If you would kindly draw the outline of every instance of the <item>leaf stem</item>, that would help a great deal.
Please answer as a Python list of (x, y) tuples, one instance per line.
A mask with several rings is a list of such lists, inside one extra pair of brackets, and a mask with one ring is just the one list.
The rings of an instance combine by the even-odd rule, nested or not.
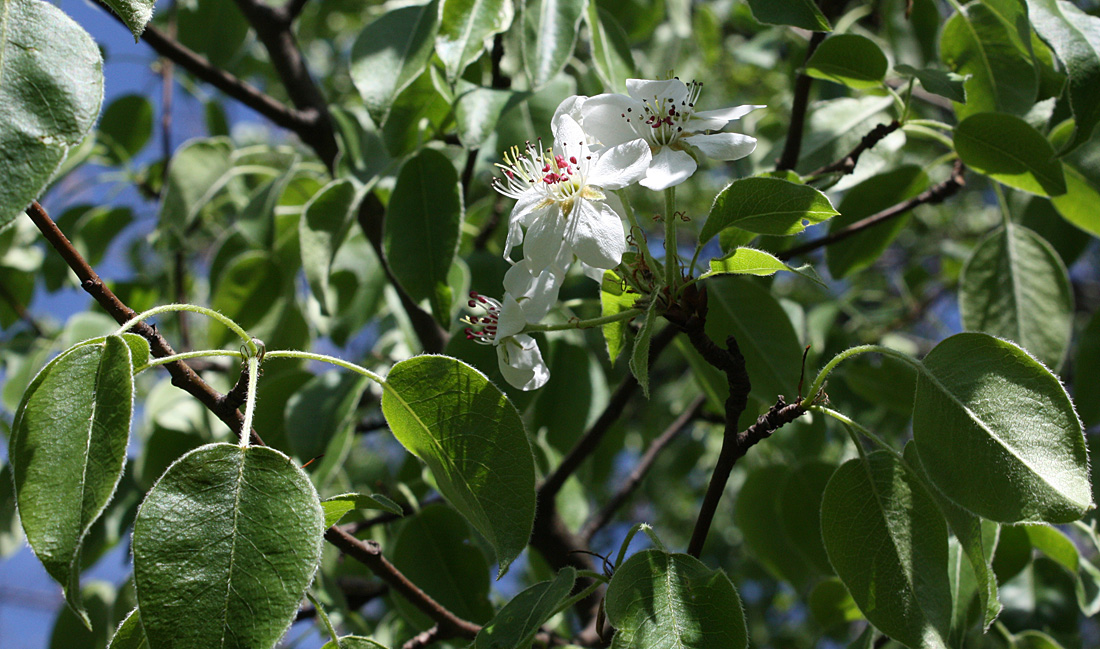
[(636, 230), (640, 239), (636, 239), (636, 244), (646, 264), (651, 271), (655, 271), (658, 267), (657, 261), (653, 258), (645, 238), (645, 232), (638, 223), (635, 213), (629, 201), (626, 197), (625, 190), (619, 190), (615, 193), (619, 198), (623, 206), (630, 228), (632, 237)]
[[(888, 451), (894, 455), (908, 467), (901, 453), (895, 449), (887, 442), (879, 436), (840, 412), (824, 406), (812, 406), (811, 409), (819, 411), (832, 417), (843, 423), (850, 430), (855, 430), (871, 439), (878, 446)], [(861, 457), (865, 455), (857, 439), (855, 441)]]
[(196, 358), (211, 357), (229, 357), (244, 358), (242, 352), (230, 350), (198, 350), (189, 352), (180, 353), (169, 356), (152, 359), (147, 363), (134, 371), (135, 375), (152, 368), (174, 362)]
[(224, 325), (244, 341), (250, 353), (257, 354), (259, 350), (246, 331), (234, 321), (215, 310), (196, 305), (176, 303), (158, 306), (138, 314), (121, 325), (114, 335), (119, 335), (126, 332), (139, 322), (156, 315), (167, 312), (185, 311), (198, 313), (216, 320)]
[(573, 320), (565, 323), (557, 324), (527, 324), (524, 328), (523, 333), (537, 332), (558, 331), (577, 329), (591, 328), (633, 318), (643, 313), (643, 309), (633, 308), (615, 314), (584, 320)]
[(807, 392), (806, 403), (814, 403), (818, 395), (822, 390), (829, 373), (843, 361), (858, 355), (868, 353), (878, 353), (895, 358), (913, 366), (919, 371), (922, 367), (919, 361), (899, 351), (879, 345), (864, 345), (851, 348), (836, 355), (822, 368)]
[(245, 403), (244, 422), (241, 429), (240, 440), (240, 445), (244, 448), (249, 447), (250, 437), (250, 432), (254, 416), (256, 397), (256, 385), (258, 378), (259, 358), (257, 354), (247, 355), (247, 367), (248, 377), (247, 394)]
[(384, 388), (389, 388), (385, 378), (363, 367), (351, 362), (335, 357), (317, 353), (294, 350), (276, 350), (266, 352), (265, 359), (280, 358), (293, 358), (311, 360), (328, 363), (336, 366), (356, 372), (378, 383)]

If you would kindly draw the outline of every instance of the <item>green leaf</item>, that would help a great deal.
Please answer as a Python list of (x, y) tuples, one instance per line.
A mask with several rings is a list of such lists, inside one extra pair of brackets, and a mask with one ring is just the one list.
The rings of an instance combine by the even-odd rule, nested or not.
[(855, 89), (874, 88), (881, 85), (888, 68), (888, 62), (880, 47), (871, 39), (855, 34), (836, 34), (824, 40), (814, 52), (806, 64), (806, 73), (812, 77), (836, 82)]
[(396, 503), (390, 499), (379, 494), (370, 495), (355, 493), (345, 493), (322, 500), (321, 505), (324, 515), (324, 527), (328, 528), (337, 523), (348, 513), (354, 510), (362, 509), (379, 510), (400, 516), (404, 515), (404, 510)]
[(435, 39), (435, 51), (443, 62), (448, 81), (453, 82), (460, 76), (467, 65), (479, 58), (489, 37), (507, 30), (513, 19), (513, 0), (443, 0), (439, 29)]
[(360, 400), (370, 379), (359, 374), (340, 370), (333, 370), (316, 376), (295, 393), (286, 403), (284, 411), (288, 440), (296, 456), (303, 461), (311, 460), (325, 453), (330, 441), (346, 427), (352, 424)]
[(781, 526), (785, 537), (810, 564), (823, 574), (832, 574), (832, 569), (821, 538), (820, 524), (821, 500), (824, 489), (836, 468), (834, 464), (816, 460), (801, 462), (791, 469), (785, 482), (773, 484), (772, 488), (778, 492), (776, 496)]
[(832, 29), (828, 21), (813, 0), (749, 0), (749, 5), (754, 18), (761, 23), (776, 25), (787, 25), (812, 31), (827, 32)]
[(528, 93), (509, 90), (483, 88), (460, 81), (455, 102), (455, 118), (460, 142), (468, 149), (477, 148), (493, 133), (501, 116), (528, 96)]
[(1032, 630), (1028, 630), (1018, 634), (1013, 637), (1013, 649), (1063, 649), (1063, 646), (1048, 635), (1039, 631)]
[[(854, 186), (847, 191), (839, 206), (839, 215), (830, 222), (830, 233), (838, 232), (862, 219), (919, 194), (929, 185), (929, 179), (921, 168), (915, 165), (903, 165), (884, 173), (876, 175)], [(834, 243), (826, 249), (826, 258), (830, 274), (837, 280), (871, 266), (905, 227), (908, 221), (908, 215), (903, 215)]]
[[(808, 118), (796, 172), (806, 174), (820, 167), (830, 164), (849, 153), (861, 140), (864, 135), (879, 124), (889, 122), (893, 117), (887, 112), (893, 107), (892, 98), (869, 95), (858, 98), (846, 97), (818, 102), (814, 106)], [(892, 138), (903, 136), (893, 134), (885, 141), (861, 156), (860, 170), (872, 163), (876, 157), (881, 161), (882, 157), (876, 150), (887, 146)], [(778, 146), (768, 159), (780, 155)]]
[(1067, 271), (1056, 251), (1045, 240), (1023, 226), (1008, 223), (982, 240), (975, 248), (962, 270), (959, 292), (959, 306), (963, 327), (968, 330), (980, 331), (1011, 340), (1027, 350), (1045, 365), (1056, 370), (1060, 367), (1069, 346), (1073, 326), (1074, 298)]
[(552, 581), (541, 582), (522, 591), (507, 603), (492, 620), (479, 631), (475, 640), (474, 649), (498, 649), (506, 647), (514, 649), (529, 649), (535, 635), (543, 624), (547, 622), (562, 601), (569, 596), (576, 578), (576, 571), (571, 567), (564, 567)]
[(1073, 386), (1079, 415), (1085, 426), (1090, 428), (1100, 423), (1100, 399), (1096, 399), (1095, 395), (1100, 394), (1100, 311), (1096, 311), (1082, 332), (1078, 344), (1074, 363), (1075, 375)]
[(95, 42), (80, 26), (52, 4), (38, 0), (5, 0), (0, 17), (0, 149), (4, 154), (0, 159), (0, 228), (5, 226), (41, 195), (64, 161), (69, 150), (80, 143), (95, 123), (103, 98), (102, 58)]
[(1029, 16), (1037, 33), (1056, 53), (1069, 77), (1066, 91), (1073, 114), (1075, 125), (1073, 136), (1062, 149), (1062, 153), (1072, 150), (1089, 140), (1100, 118), (1100, 18), (1087, 14), (1069, 2), (1054, 0), (1028, 0)]
[(1046, 138), (1022, 119), (1011, 115), (995, 113), (979, 113), (966, 118), (955, 127), (954, 138), (956, 150), (961, 160), (970, 167), (1008, 186), (1043, 196), (1057, 196), (1066, 193), (1066, 183), (1061, 164), (1055, 157), (1054, 149)]
[(22, 549), (24, 537), (16, 508), (16, 504), (11, 464), (4, 464), (0, 471), (0, 558), (6, 558)]
[(1076, 520), (1093, 507), (1089, 482), (1087, 455), (1080, 422), (1059, 380), (1037, 361), (1012, 343), (979, 333), (961, 333), (940, 342), (923, 360), (914, 404), (913, 435), (924, 469), (937, 487), (951, 500), (979, 516), (1002, 522), (1038, 522), (1063, 523)]
[[(235, 257), (219, 278), (211, 297), (211, 307), (233, 320), (246, 330), (263, 339), (265, 335), (255, 328), (266, 319), (271, 324), (270, 316), (277, 316), (281, 305), (283, 275), (278, 263), (273, 255), (259, 250), (251, 250)], [(236, 340), (236, 335), (219, 323), (211, 322), (210, 326), (209, 341), (213, 347), (222, 347)]]
[(17, 504), (26, 539), (49, 574), (63, 586), (68, 603), (90, 629), (90, 622), (82, 607), (79, 588), (81, 546), (89, 530), (105, 509), (121, 479), (128, 443), (133, 401), (133, 379), (130, 347), (121, 336), (111, 336), (70, 347), (41, 370), (24, 393), (13, 423), (10, 450)]
[(137, 154), (147, 143), (152, 136), (154, 115), (152, 103), (142, 95), (131, 94), (119, 97), (111, 102), (104, 111), (98, 127), (98, 138), (105, 143), (115, 159), (120, 162), (125, 162)]
[(632, 374), (637, 379), (645, 397), (649, 399), (649, 361), (650, 343), (656, 320), (657, 310), (655, 306), (657, 301), (653, 301), (647, 311), (641, 327), (635, 337), (633, 349), (628, 364)]
[(399, 8), (387, 12), (366, 26), (358, 35), (352, 47), (350, 57), (350, 75), (375, 124), (384, 124), (398, 95), (424, 71), (433, 52), (433, 45), (438, 26), (439, 0), (433, 0), (426, 4)]
[(108, 649), (149, 649), (149, 644), (142, 625), (138, 610), (134, 608), (126, 617), (115, 632), (108, 645)]
[(811, 592), (807, 602), (814, 620), (827, 631), (834, 632), (844, 632), (850, 623), (864, 617), (842, 581), (834, 577), (830, 577), (817, 583)]
[(179, 459), (156, 484), (140, 507), (133, 528), (134, 578), (142, 624), (152, 647), (170, 646), (180, 649), (220, 647), (271, 647), (286, 632), (317, 568), (321, 551), (323, 517), (316, 492), (304, 472), (282, 453), (268, 447), (243, 447), (225, 443), (202, 446)]
[(932, 68), (917, 69), (911, 66), (903, 64), (894, 65), (894, 70), (900, 74), (918, 79), (925, 90), (949, 99), (960, 104), (966, 104), (965, 83), (971, 76), (967, 75), (962, 75)]
[(1014, 578), (1032, 562), (1033, 549), (1024, 526), (1001, 526), (996, 542), (992, 565), (998, 582), (1003, 584)]
[(600, 415), (607, 405), (610, 389), (599, 358), (586, 346), (563, 338), (550, 340), (549, 357), (550, 380), (538, 391), (533, 410), (528, 410), (528, 422), (532, 429), (544, 429), (547, 442), (564, 453), (569, 450)]
[[(737, 526), (743, 536), (746, 545), (753, 555), (769, 572), (799, 588), (807, 584), (815, 569), (781, 524), (781, 492), (789, 480), (792, 469), (785, 465), (767, 465), (756, 469), (748, 474), (738, 493), (734, 513)], [(826, 568), (826, 574), (831, 573), (831, 568)]]
[(886, 635), (910, 647), (944, 648), (951, 618), (951, 596), (947, 568), (948, 557), (947, 526), (932, 498), (917, 479), (889, 451), (875, 451), (863, 457), (849, 460), (837, 469), (823, 494), (821, 523), (823, 539), (831, 564), (868, 620)]
[[(442, 504), (435, 504), (424, 508), (414, 517), (405, 522), (394, 540), (392, 559), (394, 566), (435, 600), (461, 618), (480, 624), (489, 620), (493, 614), (493, 608), (488, 599), (490, 580), (485, 556), (471, 537), (469, 526), (458, 513)], [(416, 627), (426, 629), (433, 623), (424, 613), (402, 598), (400, 607), (405, 617)]]
[(395, 159), (403, 158), (414, 152), (426, 142), (434, 138), (452, 114), (451, 99), (441, 94), (439, 87), (433, 79), (433, 68), (421, 74), (398, 95), (393, 104), (382, 130), (386, 151)]
[[(1100, 202), (1100, 150), (1096, 147), (1083, 147), (1062, 159), (1067, 189), (1067, 193), (1052, 198), (1051, 202), (1064, 219), (1080, 229), (1096, 237), (1100, 237), (1100, 212), (1094, 208)], [(1073, 121), (1068, 121), (1051, 131), (1051, 141), (1057, 146), (1059, 142), (1067, 140)]]
[(155, 0), (103, 0), (107, 5), (118, 15), (134, 35), (135, 43), (139, 43), (141, 34), (152, 17), (155, 4)]
[(115, 624), (112, 618), (112, 609), (116, 602), (118, 593), (112, 584), (102, 581), (91, 581), (84, 586), (81, 598), (86, 603), (88, 616), (92, 622), (90, 626), (68, 608), (61, 608), (56, 616), (49, 638), (48, 649), (69, 649), (75, 647), (83, 649), (103, 649), (107, 646), (109, 629)]
[(741, 602), (735, 587), (723, 571), (711, 569), (697, 559), (685, 554), (671, 554), (652, 549), (634, 554), (617, 569), (607, 589), (605, 601), (607, 619), (617, 630), (611, 645), (612, 649), (708, 649), (718, 646), (728, 649), (743, 649), (748, 646), (747, 630)]
[(751, 177), (734, 181), (717, 195), (700, 235), (700, 244), (705, 243), (725, 228), (731, 226), (759, 234), (780, 235), (792, 235), (801, 232), (809, 225), (822, 222), (838, 214), (827, 197), (815, 188), (775, 178)]
[[(960, 12), (954, 14), (946, 21), (940, 40), (940, 55), (943, 62), (956, 73), (970, 76), (965, 85), (967, 103), (954, 105), (959, 119), (978, 113), (999, 111), (1021, 116), (1033, 107), (1038, 89), (1038, 75), (1032, 56), (1030, 31), (1025, 13), (1022, 24), (1006, 18), (991, 3), (971, 2)], [(1024, 9), (1021, 1), (1018, 8)]]
[(188, 48), (206, 57), (212, 66), (224, 69), (237, 62), (250, 30), (250, 24), (241, 11), (228, 11), (222, 0), (196, 0), (182, 3), (175, 9), (178, 31), (178, 40)]
[(233, 165), (231, 158), (232, 146), (226, 137), (194, 140), (186, 143), (173, 155), (164, 187), (163, 197), (160, 208), (160, 226), (181, 236), (189, 229), (201, 210), (223, 186)]
[(348, 636), (341, 636), (337, 641), (331, 640), (321, 647), (321, 649), (387, 649), (386, 646), (369, 638), (361, 636), (350, 635)]
[(394, 276), (415, 301), (428, 299), (436, 319), (445, 326), (450, 320), (451, 298), (447, 278), (457, 250), (463, 214), (463, 198), (456, 171), (448, 158), (435, 149), (424, 149), (402, 166), (385, 215), (383, 242), (384, 251)]
[(331, 315), (335, 308), (335, 296), (329, 288), (329, 280), (336, 254), (356, 219), (357, 209), (362, 196), (355, 182), (345, 178), (335, 180), (326, 185), (305, 204), (299, 224), (299, 245), (303, 268), (311, 290), (321, 306), (322, 314)]
[(637, 76), (628, 38), (622, 28), (611, 13), (598, 6), (597, 1), (589, 1), (585, 16), (585, 21), (588, 28), (592, 46), (592, 59), (596, 72), (607, 92), (626, 93), (625, 80)]
[[(601, 317), (614, 315), (633, 308), (635, 303), (640, 296), (638, 293), (628, 292), (623, 282), (614, 271), (609, 270), (604, 272), (600, 287)], [(613, 366), (624, 346), (627, 328), (627, 323), (618, 321), (603, 326), (602, 330), (610, 362)]]
[(535, 476), (533, 455), (519, 414), (503, 394), (480, 372), (456, 359), (440, 356), (419, 356), (397, 363), (388, 374), (382, 401), (383, 413), (398, 441), (429, 466), (442, 494), (489, 542), (496, 552), (502, 575), (527, 544), (533, 524), (535, 511)]
[(589, 0), (526, 0), (521, 11), (523, 22), (522, 54), (524, 66), (532, 90), (536, 90), (546, 84), (561, 71), (572, 55), (580, 29), (580, 24)]
[(1064, 568), (1072, 575), (1076, 577), (1081, 560), (1079, 552), (1072, 540), (1059, 530), (1047, 525), (1024, 525), (1023, 527), (1033, 548), (1037, 549)]
[(724, 257), (710, 260), (709, 265), (710, 269), (698, 278), (703, 279), (715, 276), (733, 274), (763, 276), (770, 276), (780, 271), (788, 271), (801, 275), (818, 283), (822, 283), (820, 279), (809, 265), (804, 266), (797, 269), (790, 267), (771, 254), (765, 251), (746, 247), (738, 247)]

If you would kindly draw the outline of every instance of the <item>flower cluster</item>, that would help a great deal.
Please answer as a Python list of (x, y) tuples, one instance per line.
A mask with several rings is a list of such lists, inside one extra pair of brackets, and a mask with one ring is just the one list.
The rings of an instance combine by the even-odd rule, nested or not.
[(551, 310), (568, 269), (574, 260), (599, 273), (618, 266), (627, 247), (621, 201), (611, 192), (638, 183), (650, 189), (663, 190), (683, 182), (696, 171), (698, 155), (732, 161), (751, 154), (757, 140), (744, 134), (716, 132), (759, 106), (745, 106), (698, 112), (694, 109), (702, 84), (685, 84), (679, 80), (627, 80), (628, 95), (603, 94), (592, 97), (572, 96), (561, 103), (552, 119), (553, 145), (545, 148), (541, 141), (508, 151), (500, 167), (504, 175), (493, 182), (496, 191), (517, 201), (509, 217), (504, 256), (510, 261), (513, 249), (523, 243), (523, 259), (515, 262), (505, 277), (505, 296), (499, 301), (472, 292), (469, 307), (479, 314), (465, 318), (467, 339), (496, 346), (501, 373), (509, 383), (525, 391), (539, 388), (550, 378), (535, 340), (522, 332), (528, 324), (537, 324)]

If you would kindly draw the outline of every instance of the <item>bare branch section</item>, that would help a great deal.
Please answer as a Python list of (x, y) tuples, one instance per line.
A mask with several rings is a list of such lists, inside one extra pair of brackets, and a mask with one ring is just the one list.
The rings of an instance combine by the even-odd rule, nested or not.
[[(809, 100), (809, 96), (813, 79), (803, 71), (798, 76), (795, 83), (791, 119), (784, 148), (776, 168), (780, 170), (790, 170), (795, 168), (799, 158)], [(815, 32), (812, 36), (807, 49), (806, 60), (808, 61), (814, 52), (827, 35), (822, 32)]]
[(842, 175), (852, 174), (862, 153), (870, 149), (887, 136), (900, 128), (900, 123), (897, 119), (888, 124), (879, 124), (861, 139), (860, 143), (841, 159), (813, 171), (808, 174), (811, 180), (818, 178), (827, 174), (838, 173)]

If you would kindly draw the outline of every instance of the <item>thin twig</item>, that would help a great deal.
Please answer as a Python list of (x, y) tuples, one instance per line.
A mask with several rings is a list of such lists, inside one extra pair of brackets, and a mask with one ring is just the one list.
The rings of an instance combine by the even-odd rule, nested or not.
[(920, 205), (940, 203), (957, 192), (965, 183), (965, 167), (960, 161), (956, 161), (950, 178), (932, 187), (915, 197), (899, 203), (849, 225), (837, 231), (789, 249), (778, 254), (778, 258), (785, 261), (819, 248), (841, 241), (867, 229), (902, 215)]
[(643, 456), (617, 491), (600, 510), (585, 523), (578, 535), (587, 543), (590, 541), (594, 534), (605, 526), (641, 483), (661, 452), (695, 419), (706, 400), (705, 396), (698, 396), (665, 430), (650, 445)]
[(866, 135), (862, 138), (858, 145), (842, 158), (832, 163), (810, 172), (807, 176), (813, 179), (829, 174), (836, 173), (843, 175), (851, 174), (854, 170), (862, 153), (871, 148), (887, 136), (900, 128), (899, 120), (894, 120), (888, 124), (880, 124), (875, 127)]
[(0, 283), (0, 299), (3, 299), (15, 313), (17, 317), (30, 327), (36, 336), (40, 337), (44, 336), (44, 330), (30, 314), (14, 294), (12, 294), (6, 285)]
[[(790, 170), (795, 168), (798, 162), (812, 82), (812, 78), (803, 70), (796, 79), (792, 105), (792, 115), (784, 148), (776, 168), (780, 170)], [(808, 61), (814, 52), (827, 35), (822, 32), (815, 32), (810, 39), (807, 50), (806, 61)]]

